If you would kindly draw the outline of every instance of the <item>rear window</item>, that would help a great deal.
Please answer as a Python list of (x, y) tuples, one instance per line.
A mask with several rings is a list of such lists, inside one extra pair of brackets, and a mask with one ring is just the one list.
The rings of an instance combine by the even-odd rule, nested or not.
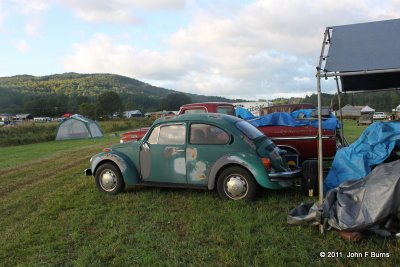
[(264, 135), (261, 131), (257, 129), (257, 128), (246, 121), (241, 121), (237, 123), (236, 122), (236, 127), (242, 132), (249, 138), (253, 140), (259, 137)]
[(191, 109), (188, 109), (183, 111), (183, 114), (193, 114), (206, 113), (206, 110), (203, 108), (195, 108)]
[(225, 114), (229, 115), (233, 115), (234, 117), (235, 113), (234, 108), (230, 106), (221, 106), (217, 107), (217, 113)]

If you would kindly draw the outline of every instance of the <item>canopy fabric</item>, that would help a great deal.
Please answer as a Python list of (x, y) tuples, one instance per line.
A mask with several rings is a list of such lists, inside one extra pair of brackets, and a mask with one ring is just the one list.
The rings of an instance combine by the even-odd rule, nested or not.
[(368, 106), (365, 106), (365, 107), (361, 109), (361, 113), (366, 113), (375, 112), (375, 109), (372, 108)]
[[(334, 72), (351, 74), (351, 72), (367, 72), (362, 74), (358, 73), (354, 75), (347, 76), (341, 76), (342, 91), (365, 91), (400, 87), (400, 79), (398, 79), (400, 72), (400, 19), (394, 20), (390, 20), (364, 23), (329, 27), (327, 28), (332, 30), (329, 42), (329, 49), (323, 70), (326, 72)], [(368, 74), (367, 71), (378, 71), (379, 69), (383, 73), (374, 73)], [(396, 72), (386, 72), (383, 70), (390, 70)]]

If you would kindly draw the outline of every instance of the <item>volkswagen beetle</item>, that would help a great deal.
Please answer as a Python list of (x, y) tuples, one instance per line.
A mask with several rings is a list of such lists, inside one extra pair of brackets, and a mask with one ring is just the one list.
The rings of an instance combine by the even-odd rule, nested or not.
[(207, 113), (209, 114), (188, 114), (159, 119), (155, 121), (150, 129), (140, 141), (122, 143), (109, 148), (91, 158), (91, 167), (85, 170), (86, 175), (95, 177), (95, 181), (99, 190), (111, 194), (116, 194), (124, 190), (126, 185), (162, 186), (195, 188), (212, 190), (216, 188), (220, 198), (237, 200), (242, 199), (248, 200), (253, 198), (256, 194), (258, 187), (273, 189), (278, 189), (291, 186), (301, 173), (301, 169), (290, 169), (285, 160), (284, 153), (266, 136), (248, 122), (233, 116), (221, 114)]

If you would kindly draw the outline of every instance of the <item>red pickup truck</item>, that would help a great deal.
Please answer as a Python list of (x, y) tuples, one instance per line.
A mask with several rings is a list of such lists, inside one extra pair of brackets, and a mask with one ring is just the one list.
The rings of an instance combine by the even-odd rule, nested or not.
[[(303, 192), (311, 195), (316, 193), (318, 188), (317, 181), (318, 165), (316, 160), (318, 157), (318, 129), (312, 126), (300, 126), (296, 127), (290, 126), (272, 125), (258, 127), (258, 129), (272, 139), (281, 149), (286, 151), (286, 158), (289, 165), (302, 166), (303, 172), (303, 177), (302, 184)], [(216, 102), (208, 102), (204, 103), (196, 103), (184, 105), (180, 108), (179, 114), (192, 113), (221, 113), (231, 115), (235, 115), (235, 107), (232, 103)], [(325, 159), (333, 159), (337, 149), (348, 144), (345, 141), (338, 128), (337, 130), (322, 130), (323, 140), (323, 153)], [(298, 104), (296, 105), (283, 105), (264, 108), (260, 113), (264, 115), (276, 112), (290, 112), (301, 109), (315, 109), (315, 107), (309, 104)], [(145, 135), (149, 128), (142, 128), (121, 134), (121, 142), (140, 140)], [(317, 118), (308, 118), (314, 120)], [(311, 188), (313, 191), (309, 191)]]

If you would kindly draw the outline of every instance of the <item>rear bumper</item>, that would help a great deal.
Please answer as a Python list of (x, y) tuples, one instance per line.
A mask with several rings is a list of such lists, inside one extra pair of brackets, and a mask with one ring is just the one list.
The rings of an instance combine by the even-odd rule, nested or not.
[(283, 172), (269, 173), (269, 176), (270, 180), (275, 182), (282, 181), (289, 181), (297, 179), (301, 177), (301, 175), (302, 171), (301, 168), (294, 170), (293, 171)]
[(91, 169), (89, 168), (84, 170), (84, 174), (87, 176), (92, 176), (93, 174)]

